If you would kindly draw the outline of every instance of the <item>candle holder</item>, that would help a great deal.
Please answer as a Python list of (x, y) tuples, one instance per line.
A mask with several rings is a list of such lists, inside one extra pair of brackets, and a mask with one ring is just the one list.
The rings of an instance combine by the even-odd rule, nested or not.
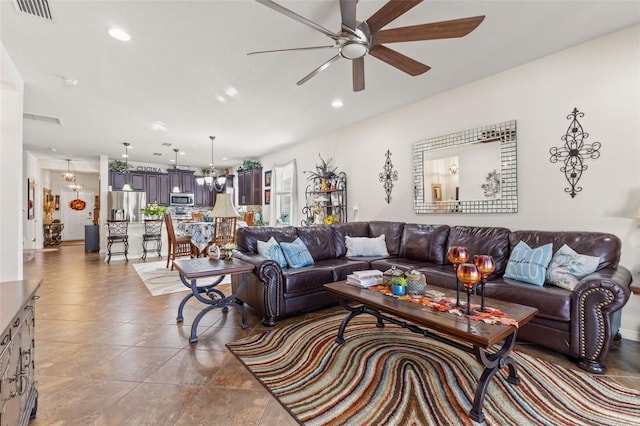
[(485, 305), (485, 286), (488, 276), (495, 271), (495, 264), (494, 260), (491, 256), (487, 255), (475, 255), (473, 258), (473, 263), (478, 269), (481, 275), (481, 306), (478, 311), (481, 312), (486, 312)]
[(463, 282), (467, 295), (467, 303), (465, 313), (466, 315), (470, 315), (474, 312), (471, 310), (470, 299), (471, 292), (473, 288), (481, 279), (481, 275), (479, 270), (474, 264), (470, 263), (463, 263), (458, 266), (457, 271), (457, 276), (459, 280)]
[(459, 265), (465, 263), (468, 259), (469, 255), (466, 247), (456, 246), (450, 246), (448, 250), (447, 256), (449, 261), (454, 265), (454, 272), (456, 272), (456, 307), (463, 306), (460, 304), (459, 287), (459, 280), (457, 272)]

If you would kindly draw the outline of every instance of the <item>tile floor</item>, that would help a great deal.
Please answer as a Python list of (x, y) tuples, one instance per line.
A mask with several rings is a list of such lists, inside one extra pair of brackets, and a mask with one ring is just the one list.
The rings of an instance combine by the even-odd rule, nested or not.
[[(226, 343), (266, 329), (252, 310), (248, 309), (250, 328), (241, 330), (239, 315), (232, 309), (225, 315), (216, 310), (207, 314), (200, 323), (198, 344), (188, 344), (191, 322), (200, 309), (196, 300), (189, 301), (184, 314), (185, 322), (177, 325), (175, 319), (179, 303), (186, 292), (152, 297), (139, 278), (130, 263), (113, 261), (108, 266), (98, 253), (85, 253), (82, 245), (64, 245), (53, 251), (37, 251), (32, 260), (25, 262), (24, 278), (44, 277), (36, 309), (36, 373), (40, 398), (37, 418), (31, 422), (31, 426), (78, 425), (293, 425), (298, 424), (225, 347)], [(609, 377), (640, 389), (640, 343), (625, 340), (611, 352), (608, 359)], [(519, 345), (517, 349), (556, 361), (573, 368), (565, 358), (530, 345)], [(303, 316), (281, 322), (299, 321)]]

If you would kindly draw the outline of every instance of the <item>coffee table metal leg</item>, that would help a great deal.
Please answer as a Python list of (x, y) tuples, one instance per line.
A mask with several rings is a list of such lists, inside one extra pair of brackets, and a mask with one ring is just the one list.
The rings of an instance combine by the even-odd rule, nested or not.
[(482, 348), (474, 346), (473, 351), (476, 358), (485, 368), (479, 380), (475, 394), (472, 408), (468, 417), (477, 422), (484, 422), (483, 405), (486, 390), (493, 376), (504, 367), (507, 366), (509, 370), (508, 382), (517, 385), (521, 382), (517, 376), (517, 365), (513, 359), (508, 355), (515, 344), (516, 336), (515, 331), (506, 338), (501, 349), (490, 355)]
[[(340, 305), (347, 310), (351, 312), (347, 315), (344, 319), (339, 329), (336, 339), (336, 343), (340, 344), (344, 343), (344, 339), (343, 335), (346, 328), (351, 319), (361, 314), (366, 313), (366, 306), (362, 305), (354, 307), (350, 306), (348, 300), (341, 298), (339, 300)], [(380, 319), (377, 320), (380, 322)]]

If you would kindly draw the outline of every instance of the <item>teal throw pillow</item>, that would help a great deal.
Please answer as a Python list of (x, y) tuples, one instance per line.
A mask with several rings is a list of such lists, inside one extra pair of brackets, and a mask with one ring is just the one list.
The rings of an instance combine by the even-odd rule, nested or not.
[(589, 274), (595, 272), (599, 265), (600, 261), (600, 257), (579, 254), (565, 244), (553, 255), (547, 271), (546, 282), (570, 291), (573, 291), (578, 284), (580, 279)]
[(267, 242), (257, 241), (258, 252), (261, 256), (266, 257), (270, 259), (275, 261), (283, 268), (287, 266), (287, 262), (281, 247), (275, 239), (276, 238), (271, 237)]
[(289, 243), (280, 242), (280, 246), (281, 246), (288, 264), (292, 268), (298, 268), (315, 264), (314, 260), (304, 243), (300, 238), (296, 238), (293, 242)]
[(540, 286), (544, 285), (547, 267), (551, 259), (553, 247), (551, 243), (533, 249), (521, 240), (514, 248), (511, 253), (505, 272), (504, 277), (513, 279), (533, 284)]

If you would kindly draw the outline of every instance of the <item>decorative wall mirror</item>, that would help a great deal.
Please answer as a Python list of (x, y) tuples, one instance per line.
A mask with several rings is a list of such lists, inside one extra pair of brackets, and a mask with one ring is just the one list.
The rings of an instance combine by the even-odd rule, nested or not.
[(461, 213), (517, 213), (517, 161), (516, 148), (517, 136), (516, 121), (512, 120), (429, 139), (413, 142), (414, 213), (419, 214), (434, 213), (438, 214)]

